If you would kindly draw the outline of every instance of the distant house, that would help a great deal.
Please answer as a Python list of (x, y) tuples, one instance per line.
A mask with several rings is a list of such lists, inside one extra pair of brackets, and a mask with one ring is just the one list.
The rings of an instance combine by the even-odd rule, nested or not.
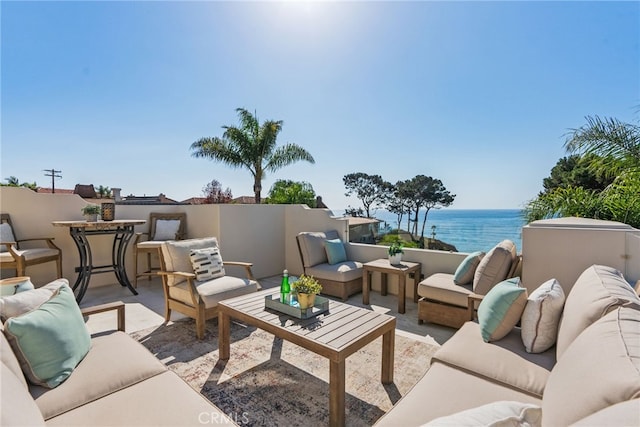
[(204, 197), (192, 197), (188, 199), (182, 201), (181, 204), (186, 204), (193, 205), (206, 204), (206, 198)]
[[(69, 189), (65, 189), (55, 188), (55, 194), (75, 194), (74, 191), (76, 190)], [(48, 188), (38, 187), (36, 190), (37, 193), (46, 194), (50, 194), (54, 193), (54, 191), (52, 188)]]
[(117, 201), (118, 204), (139, 205), (147, 205), (170, 204), (184, 204), (186, 203), (176, 201), (176, 200), (168, 198), (165, 194), (161, 193), (156, 196), (139, 196), (131, 195), (123, 197)]
[(253, 196), (240, 196), (235, 198), (233, 198), (231, 203), (240, 204), (255, 204), (255, 197)]
[(379, 225), (381, 221), (375, 218), (353, 217), (347, 217), (349, 226), (349, 241), (352, 242), (359, 243), (376, 244), (376, 240), (379, 234)]

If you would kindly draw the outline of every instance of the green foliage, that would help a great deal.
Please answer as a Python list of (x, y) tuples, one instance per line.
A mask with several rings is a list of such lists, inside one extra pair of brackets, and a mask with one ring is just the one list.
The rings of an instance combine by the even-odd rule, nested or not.
[(342, 179), (347, 190), (345, 194), (347, 196), (354, 194), (362, 202), (367, 219), (371, 217), (371, 209), (383, 204), (391, 191), (391, 184), (384, 181), (380, 175), (369, 175), (365, 173), (359, 172), (345, 175)]
[(392, 242), (388, 249), (388, 254), (392, 256), (397, 254), (401, 254), (404, 253), (403, 247), (403, 243), (402, 241)]
[(191, 144), (192, 156), (199, 158), (206, 158), (224, 163), (232, 167), (248, 169), (254, 178), (254, 192), (256, 204), (261, 202), (262, 181), (267, 171), (272, 172), (301, 160), (314, 164), (316, 162), (309, 152), (300, 146), (289, 143), (278, 147), (276, 144), (278, 135), (282, 129), (283, 122), (270, 120), (260, 123), (256, 115), (242, 108), (235, 109), (239, 116), (240, 126), (223, 126), (224, 132), (222, 137), (204, 137)]
[(20, 183), (18, 179), (14, 176), (10, 176), (10, 177), (4, 179), (8, 182), (4, 183), (0, 183), (0, 186), (17, 187), (21, 187), (28, 188), (34, 191), (38, 189), (36, 182), (30, 183), (26, 182)]
[(89, 204), (82, 208), (81, 209), (81, 213), (82, 211), (83, 215), (87, 215), (100, 214), (101, 212), (101, 206), (93, 204)]
[(100, 185), (96, 191), (97, 195), (101, 198), (108, 198), (112, 197), (112, 190), (108, 187), (107, 187)]
[(321, 285), (313, 276), (301, 275), (296, 282), (292, 282), (291, 287), (294, 292), (298, 293), (313, 294), (317, 294), (321, 293), (322, 289)]
[[(604, 119), (596, 116), (586, 118), (587, 124), (570, 132), (565, 143), (568, 152), (584, 154), (558, 163), (559, 170), (544, 182), (549, 189), (527, 204), (524, 210), (525, 219), (529, 222), (540, 219), (573, 216), (618, 221), (631, 225), (636, 228), (640, 227), (640, 126), (621, 122), (614, 118)], [(601, 180), (597, 186), (589, 185), (594, 179)]]
[(418, 246), (417, 242), (409, 241), (403, 239), (397, 234), (400, 230), (391, 230), (389, 234), (384, 235), (380, 240), (378, 244), (386, 246), (390, 246), (394, 244), (401, 244), (403, 248), (417, 248)]
[(311, 184), (306, 182), (298, 182), (290, 180), (278, 180), (271, 187), (266, 203), (273, 204), (305, 204), (312, 208), (316, 206), (316, 195)]
[(426, 225), (428, 214), (431, 209), (450, 206), (453, 202), (456, 196), (451, 194), (444, 186), (441, 180), (423, 175), (417, 175), (416, 177), (398, 184), (397, 183), (398, 198), (405, 201), (407, 207), (407, 211), (413, 213), (414, 217), (414, 226), (412, 232), (413, 235), (418, 235), (418, 217), (420, 209), (424, 209), (424, 215), (420, 235), (424, 237), (424, 230)]
[(552, 169), (550, 176), (543, 179), (543, 186), (546, 193), (560, 187), (581, 187), (585, 189), (600, 190), (604, 190), (607, 186), (613, 182), (613, 178), (607, 177), (595, 170), (592, 165), (599, 161), (599, 157), (593, 154), (589, 154), (584, 156), (574, 155), (561, 158)]

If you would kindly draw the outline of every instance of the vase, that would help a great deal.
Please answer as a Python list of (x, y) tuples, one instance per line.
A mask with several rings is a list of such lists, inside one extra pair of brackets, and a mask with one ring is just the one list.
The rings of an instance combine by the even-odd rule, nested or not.
[(97, 218), (98, 214), (85, 214), (84, 216), (86, 221), (89, 222), (97, 222)]
[(301, 309), (306, 309), (314, 306), (315, 298), (315, 294), (312, 294), (298, 293), (297, 296), (298, 303)]
[(402, 253), (397, 253), (399, 254), (389, 255), (389, 261), (391, 265), (397, 265), (401, 263), (402, 255)]

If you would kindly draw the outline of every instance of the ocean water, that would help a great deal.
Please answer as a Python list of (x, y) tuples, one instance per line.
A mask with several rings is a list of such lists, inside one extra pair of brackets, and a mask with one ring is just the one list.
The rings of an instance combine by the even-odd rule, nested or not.
[[(522, 249), (521, 228), (525, 224), (519, 209), (488, 209), (474, 210), (452, 209), (437, 209), (429, 212), (425, 230), (425, 237), (431, 237), (432, 228), (435, 224), (435, 238), (455, 246), (459, 252), (487, 251), (504, 239), (510, 239), (515, 243), (519, 253)], [(373, 216), (385, 222), (390, 228), (397, 228), (397, 216), (385, 210), (377, 210)], [(402, 228), (407, 229), (406, 214), (403, 218)], [(423, 212), (420, 214), (419, 231), (422, 223)]]

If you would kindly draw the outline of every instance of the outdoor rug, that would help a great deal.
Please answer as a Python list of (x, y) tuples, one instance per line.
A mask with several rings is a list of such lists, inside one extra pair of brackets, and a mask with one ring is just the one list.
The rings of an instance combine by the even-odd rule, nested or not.
[[(329, 361), (324, 358), (254, 327), (231, 322), (231, 358), (227, 361), (218, 360), (218, 329), (216, 320), (207, 321), (205, 340), (198, 341), (195, 336), (195, 321), (187, 319), (137, 332), (131, 334), (160, 360), (239, 424), (253, 426), (325, 426), (329, 424)], [(422, 341), (411, 339), (396, 333), (394, 383), (385, 385), (380, 382), (382, 338), (377, 339), (349, 357), (346, 362), (346, 424), (350, 426), (370, 426), (396, 403), (427, 371), (431, 357), (439, 347)]]

